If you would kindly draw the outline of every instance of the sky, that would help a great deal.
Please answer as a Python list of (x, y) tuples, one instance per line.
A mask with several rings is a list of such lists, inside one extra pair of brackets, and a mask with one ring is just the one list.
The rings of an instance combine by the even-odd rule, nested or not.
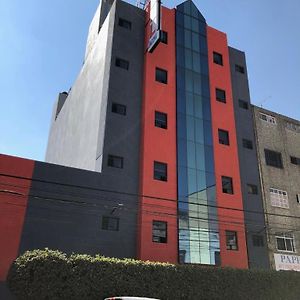
[[(59, 92), (69, 90), (78, 75), (83, 62), (88, 28), (100, 0), (0, 0), (0, 153), (18, 156), (43, 161), (45, 156), (53, 104)], [(194, 2), (206, 19), (209, 25), (227, 33), (229, 45), (244, 51), (246, 55), (251, 97), (252, 103), (296, 119), (300, 120), (300, 45), (300, 0), (277, 1), (268, 0), (196, 0)], [(162, 4), (171, 8), (183, 1), (166, 1)], [(137, 1), (127, 1), (135, 4)]]

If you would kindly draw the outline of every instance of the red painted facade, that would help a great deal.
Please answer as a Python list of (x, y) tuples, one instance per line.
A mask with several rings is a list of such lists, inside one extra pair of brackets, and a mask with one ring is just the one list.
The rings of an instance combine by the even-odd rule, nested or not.
[[(153, 197), (154, 198), (141, 197), (140, 202), (138, 244), (138, 259), (176, 263), (178, 259), (177, 205), (177, 200), (176, 133), (176, 68), (175, 45), (175, 10), (170, 10), (166, 8), (162, 8), (162, 29), (168, 33), (168, 44), (160, 43), (152, 54), (145, 51), (144, 68), (144, 91), (142, 107), (142, 120), (141, 153), (140, 194)], [(153, 220), (168, 222), (167, 243), (158, 243), (152, 242), (152, 224)], [(154, 161), (166, 163), (168, 176), (167, 182), (155, 180), (153, 177), (154, 171)], [(168, 128), (166, 129), (155, 127), (155, 111), (166, 113), (168, 121)], [(155, 80), (155, 73), (156, 67), (163, 69), (168, 71), (168, 81), (166, 85)], [(146, 23), (145, 48), (146, 49), (150, 34), (149, 12), (147, 12)], [(167, 201), (159, 198), (166, 198), (174, 201)]]
[[(238, 209), (243, 209), (240, 174), (239, 170), (238, 151), (235, 123), (230, 71), (228, 47), (226, 34), (223, 33), (211, 27), (207, 27), (208, 53), (211, 101), (214, 155), (217, 191), (217, 206)], [(221, 262), (222, 266), (228, 266), (240, 268), (248, 268), (247, 250), (245, 232), (244, 215), (242, 211), (218, 208), (218, 213), (220, 237), (220, 242)], [(226, 250), (226, 238), (225, 231), (237, 231), (238, 241), (238, 251)], [(222, 192), (222, 183), (221, 176), (231, 177), (233, 181), (233, 186), (234, 194), (226, 194)], [(230, 145), (219, 144), (218, 129), (222, 129), (229, 132), (229, 139)], [(216, 87), (226, 91), (226, 104), (216, 100)], [(223, 66), (217, 64), (213, 62), (213, 53), (214, 51), (222, 55), (223, 59)]]
[(7, 273), (12, 262), (18, 255), (20, 240), (22, 233), (23, 226), (28, 200), (28, 195), (32, 181), (10, 177), (4, 175), (19, 176), (28, 178), (32, 178), (34, 166), (34, 161), (4, 155), (0, 155), (0, 234), (0, 281), (5, 281)]

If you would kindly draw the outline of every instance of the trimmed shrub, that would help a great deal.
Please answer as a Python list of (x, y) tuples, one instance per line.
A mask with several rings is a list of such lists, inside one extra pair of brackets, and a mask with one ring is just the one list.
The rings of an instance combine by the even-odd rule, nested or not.
[(135, 260), (108, 258), (99, 256), (79, 255), (73, 254), (69, 256), (61, 252), (46, 249), (27, 252), (14, 261), (8, 275), (8, 283), (11, 290), (18, 299), (94, 299), (100, 300), (110, 296), (140, 296), (158, 298), (164, 300), (189, 299), (201, 300), (208, 299), (212, 300), (225, 299), (286, 300), (300, 300), (300, 276), (299, 272), (248, 270), (242, 270), (227, 268), (206, 267), (194, 265), (175, 265), (163, 263), (145, 262)]

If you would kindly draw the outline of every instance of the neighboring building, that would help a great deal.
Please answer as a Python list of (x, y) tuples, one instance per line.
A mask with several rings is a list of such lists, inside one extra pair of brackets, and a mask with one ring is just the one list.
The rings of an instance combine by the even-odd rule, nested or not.
[(256, 130), (257, 146), (261, 178), (262, 191), (267, 231), (269, 255), (271, 267), (275, 269), (294, 269), (300, 271), (300, 257), (299, 253), (300, 245), (300, 122), (273, 112), (253, 106), (253, 112)]

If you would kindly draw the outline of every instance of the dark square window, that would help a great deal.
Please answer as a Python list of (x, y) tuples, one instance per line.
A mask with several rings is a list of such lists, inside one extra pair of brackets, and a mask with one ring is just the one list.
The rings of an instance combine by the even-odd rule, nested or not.
[(112, 155), (108, 155), (108, 166), (118, 168), (123, 168), (123, 157), (116, 156)]
[(155, 76), (156, 80), (157, 81), (161, 83), (167, 84), (167, 71), (159, 68), (156, 68), (156, 72)]
[(155, 161), (154, 164), (154, 179), (162, 181), (167, 181), (167, 164), (165, 163)]
[(238, 102), (239, 100), (239, 106), (240, 108), (248, 110), (249, 107), (248, 102), (247, 102), (243, 100), (239, 99)]
[(113, 217), (103, 216), (102, 219), (102, 228), (103, 230), (118, 231), (119, 229), (119, 218)]
[(225, 103), (226, 103), (226, 94), (225, 90), (220, 89), (216, 88), (216, 97), (217, 101), (219, 101)]
[(264, 245), (264, 240), (263, 236), (259, 235), (252, 235), (253, 246), (256, 247), (263, 247)]
[(237, 232), (233, 231), (227, 231), (226, 229), (225, 233), (226, 231), (226, 249), (229, 250), (238, 250), (238, 243), (237, 236)]
[(119, 23), (118, 23), (120, 27), (127, 28), (125, 29), (131, 30), (131, 22), (127, 20), (120, 18), (119, 19)]
[(242, 141), (243, 147), (249, 149), (253, 149), (253, 145), (252, 141), (247, 139), (243, 139)]
[(243, 74), (245, 73), (245, 71), (244, 67), (239, 65), (235, 65), (235, 71), (236, 71)]
[(249, 184), (247, 184), (247, 188), (248, 194), (258, 194), (258, 189), (257, 185)]
[(126, 70), (130, 69), (129, 68), (129, 62), (126, 60), (120, 58), (116, 58), (115, 64), (116, 66)]
[(290, 159), (292, 164), (299, 165), (300, 165), (300, 158), (294, 157), (291, 156)]
[(223, 59), (222, 54), (215, 52), (213, 52), (213, 62), (215, 63), (223, 66)]
[(225, 145), (229, 145), (229, 132), (225, 130), (219, 129), (218, 128), (219, 143)]
[(165, 44), (168, 44), (168, 33), (165, 31), (160, 31), (160, 41)]
[(167, 243), (167, 222), (161, 221), (153, 221), (152, 226), (152, 241), (156, 243)]
[(279, 152), (274, 151), (266, 149), (263, 151), (265, 152), (265, 156), (266, 164), (270, 166), (272, 166), (278, 168), (283, 168), (282, 159), (281, 153)]
[(116, 103), (112, 103), (112, 112), (115, 113), (122, 115), (126, 115), (126, 106), (121, 104)]
[(233, 194), (233, 185), (232, 178), (230, 177), (222, 176), (222, 189), (223, 193), (229, 194)]
[(158, 127), (165, 129), (167, 129), (167, 114), (161, 112), (155, 111), (155, 126)]

